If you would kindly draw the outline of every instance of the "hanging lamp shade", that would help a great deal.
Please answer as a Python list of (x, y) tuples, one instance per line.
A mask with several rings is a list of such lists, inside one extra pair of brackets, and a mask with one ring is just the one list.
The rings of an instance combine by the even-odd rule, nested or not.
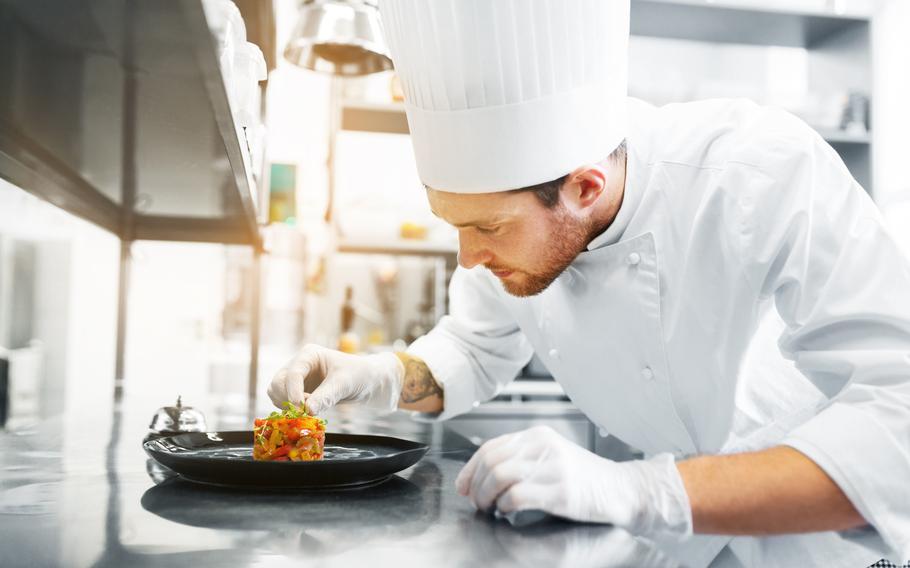
[(392, 62), (383, 39), (376, 0), (302, 0), (299, 9), (299, 19), (284, 52), (284, 57), (296, 65), (312, 70), (340, 76), (359, 76), (392, 69)]

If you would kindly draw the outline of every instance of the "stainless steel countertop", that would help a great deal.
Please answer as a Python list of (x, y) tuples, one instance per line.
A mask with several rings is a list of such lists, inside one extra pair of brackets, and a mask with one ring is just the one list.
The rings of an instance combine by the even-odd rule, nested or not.
[(319, 566), (522, 566), (676, 566), (665, 553), (617, 528), (552, 521), (521, 528), (479, 513), (453, 489), (456, 474), (477, 447), (442, 424), (417, 423), (405, 415), (374, 418), (329, 415), (329, 431), (389, 434), (430, 443), (431, 449), (422, 461), (381, 485), (353, 491), (304, 493), (239, 491), (192, 484), (158, 468), (143, 453), (138, 433), (147, 423), (145, 414), (118, 412), (112, 416), (94, 417), (76, 427), (61, 418), (0, 434), (0, 556), (3, 566), (283, 566), (317, 560)]

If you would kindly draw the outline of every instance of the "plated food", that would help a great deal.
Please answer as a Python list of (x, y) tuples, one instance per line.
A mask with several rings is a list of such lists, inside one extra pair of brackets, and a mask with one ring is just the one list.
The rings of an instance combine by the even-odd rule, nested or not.
[(309, 415), (304, 408), (298, 407), (290, 403), (285, 403), (285, 410), (273, 412), (266, 418), (254, 420), (253, 458), (257, 461), (317, 461), (323, 458), (324, 452), (326, 421), (319, 418)]
[(152, 459), (177, 473), (182, 479), (191, 482), (225, 487), (322, 490), (338, 490), (360, 488), (390, 479), (395, 474), (417, 463), (427, 452), (429, 446), (413, 441), (386, 436), (337, 433), (325, 433), (325, 456), (317, 461), (293, 463), (289, 457), (283, 460), (253, 458), (253, 440), (250, 429), (239, 431), (194, 432), (163, 437), (143, 443), (143, 448)]

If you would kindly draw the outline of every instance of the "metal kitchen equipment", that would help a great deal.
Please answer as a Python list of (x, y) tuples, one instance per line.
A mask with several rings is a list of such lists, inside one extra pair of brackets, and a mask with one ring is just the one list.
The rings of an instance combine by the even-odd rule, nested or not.
[[(200, 242), (250, 246), (253, 253), (250, 282), (248, 412), (252, 419), (258, 384), (262, 236), (259, 221), (265, 218), (267, 190), (260, 187), (265, 173), (254, 170), (244, 129), (235, 116), (216, 44), (201, 0), (102, 2), (91, 0), (0, 1), (0, 163), (0, 178), (120, 238), (120, 266), (118, 287), (114, 395), (120, 401), (125, 385), (125, 352), (134, 241)], [(246, 27), (246, 38), (265, 48), (275, 43), (273, 2), (237, 0)]]
[(381, 32), (377, 0), (302, 0), (299, 10), (299, 18), (283, 56), (296, 65), (312, 70), (339, 76), (358, 76), (392, 69), (392, 62)]
[(170, 435), (189, 432), (206, 432), (206, 421), (202, 412), (195, 408), (182, 405), (182, 397), (178, 396), (175, 406), (167, 406), (159, 408), (153, 416), (149, 427), (149, 431), (143, 441), (151, 440)]

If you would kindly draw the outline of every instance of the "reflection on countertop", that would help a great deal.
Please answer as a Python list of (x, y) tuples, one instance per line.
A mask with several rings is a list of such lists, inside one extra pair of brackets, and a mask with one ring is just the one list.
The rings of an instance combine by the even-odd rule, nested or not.
[(418, 423), (403, 415), (372, 417), (339, 408), (329, 422), (331, 431), (388, 434), (428, 443), (431, 449), (423, 460), (384, 483), (358, 490), (293, 492), (251, 491), (200, 485), (185, 481), (145, 458), (138, 439), (121, 438), (126, 423), (147, 418), (123, 411), (61, 436), (63, 420), (47, 420), (27, 430), (0, 432), (0, 554), (4, 566), (264, 566), (315, 560), (321, 566), (573, 566), (675, 566), (679, 564), (653, 546), (609, 526), (581, 524), (552, 520), (521, 528), (474, 511), (470, 503), (454, 491), (454, 478), (477, 447), (442, 424)]

